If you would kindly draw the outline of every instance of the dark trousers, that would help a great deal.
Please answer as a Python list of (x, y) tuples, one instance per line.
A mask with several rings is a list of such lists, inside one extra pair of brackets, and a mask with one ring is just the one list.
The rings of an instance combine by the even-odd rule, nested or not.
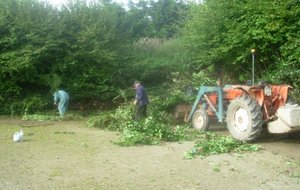
[(134, 118), (135, 120), (139, 120), (146, 117), (147, 113), (147, 105), (137, 105), (136, 108), (135, 116)]

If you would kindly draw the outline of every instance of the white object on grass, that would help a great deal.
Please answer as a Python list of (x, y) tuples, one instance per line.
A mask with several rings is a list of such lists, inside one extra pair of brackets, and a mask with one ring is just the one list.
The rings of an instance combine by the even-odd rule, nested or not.
[(14, 142), (18, 142), (23, 141), (23, 138), (24, 134), (22, 129), (21, 128), (20, 132), (15, 132), (13, 136), (13, 140)]

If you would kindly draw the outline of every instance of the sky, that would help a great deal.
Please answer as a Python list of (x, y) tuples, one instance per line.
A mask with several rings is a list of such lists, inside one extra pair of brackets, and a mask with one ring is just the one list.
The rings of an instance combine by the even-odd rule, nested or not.
[[(67, 1), (65, 0), (43, 0), (46, 1), (52, 4), (52, 5), (59, 6), (63, 4), (63, 3)], [(113, 0), (113, 1), (118, 3), (121, 4), (125, 4), (129, 1), (127, 0)], [(133, 0), (133, 2), (137, 2), (139, 0)]]

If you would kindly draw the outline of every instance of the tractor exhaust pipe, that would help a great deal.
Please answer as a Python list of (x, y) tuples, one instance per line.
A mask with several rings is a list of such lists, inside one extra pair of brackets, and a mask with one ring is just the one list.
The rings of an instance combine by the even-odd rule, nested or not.
[(251, 49), (252, 59), (252, 86), (254, 86), (254, 69), (255, 55), (255, 49)]

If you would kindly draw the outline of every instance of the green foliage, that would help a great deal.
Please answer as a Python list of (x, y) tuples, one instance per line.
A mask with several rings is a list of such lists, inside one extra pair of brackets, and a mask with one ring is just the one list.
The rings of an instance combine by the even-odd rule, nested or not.
[(200, 71), (199, 73), (195, 73), (191, 75), (185, 72), (172, 72), (168, 78), (169, 82), (160, 88), (155, 88), (153, 91), (154, 96), (152, 101), (156, 102), (154, 106), (158, 106), (157, 110), (166, 111), (170, 111), (170, 109), (174, 108), (177, 104), (182, 103), (187, 103), (192, 104), (194, 101), (197, 94), (197, 90), (203, 85), (215, 85), (213, 80), (204, 72)]
[[(143, 0), (135, 4), (133, 3), (130, 4), (130, 13), (138, 17), (135, 20), (137, 23), (133, 25), (136, 32), (142, 33), (144, 37), (155, 37), (168, 39), (173, 37), (177, 35), (179, 28), (184, 20), (189, 9), (189, 5), (184, 1), (180, 0), (176, 1), (172, 0), (149, 0), (145, 1)], [(138, 30), (137, 26), (143, 29), (142, 31)]]
[(64, 134), (62, 135), (67, 134), (77, 134), (75, 132), (71, 131), (65, 131), (61, 132), (59, 131), (55, 131), (54, 134)]
[(181, 53), (181, 48), (180, 41), (176, 39), (172, 39), (150, 38), (146, 37), (140, 39), (134, 43), (134, 50), (132, 53), (133, 60), (129, 67), (124, 69), (129, 73), (145, 83), (149, 85), (157, 86), (164, 83), (170, 76), (172, 72), (182, 72), (185, 68)]
[(122, 105), (124, 106), (119, 106), (116, 110), (112, 111), (105, 111), (100, 113), (99, 115), (90, 117), (87, 122), (87, 125), (88, 127), (105, 128), (112, 130), (118, 130), (122, 131), (122, 130), (126, 125), (126, 123), (124, 122), (132, 120), (133, 109), (132, 106), (128, 105)]
[(48, 101), (44, 98), (39, 95), (33, 95), (25, 98), (24, 100), (20, 101), (14, 101), (10, 106), (10, 114), (13, 115), (31, 114), (39, 112), (42, 112), (48, 104)]
[(188, 64), (192, 68), (197, 71), (204, 69), (213, 72), (231, 82), (244, 82), (251, 78), (251, 56), (250, 49), (256, 48), (255, 59), (255, 77), (259, 80), (269, 80), (273, 82), (293, 84), (293, 86), (299, 86), (299, 81), (293, 81), (298, 73), (299, 66), (294, 63), (299, 62), (299, 51), (297, 51), (299, 39), (299, 32), (295, 32), (299, 26), (299, 21), (295, 18), (299, 16), (300, 5), (298, 1), (291, 0), (281, 1), (273, 1), (269, 0), (263, 1), (241, 1), (237, 0), (231, 1), (208, 0), (202, 4), (194, 5), (191, 11), (183, 32), (183, 38), (187, 53), (191, 60)]
[(189, 159), (191, 159), (197, 156), (205, 157), (211, 155), (219, 154), (223, 153), (236, 152), (240, 153), (243, 152), (247, 152), (258, 151), (260, 148), (260, 146), (252, 144), (248, 144), (240, 141), (235, 140), (231, 137), (227, 136), (222, 136), (215, 134), (211, 132), (207, 132), (202, 135), (201, 139), (195, 142), (195, 144), (193, 148), (185, 153), (185, 157)]
[(215, 172), (220, 172), (220, 164), (215, 164), (212, 166), (212, 170)]
[(122, 132), (122, 135), (119, 142), (116, 143), (123, 146), (131, 146), (137, 144), (145, 144), (150, 145), (159, 144), (163, 141), (177, 141), (185, 139), (187, 135), (187, 128), (183, 126), (178, 126), (178, 125), (174, 128), (173, 128), (167, 123), (165, 123), (161, 122), (162, 118), (158, 118), (158, 121), (155, 117), (150, 116), (145, 119), (140, 121), (134, 121), (126, 123), (126, 125)]
[[(30, 113), (44, 107), (39, 103), (37, 109), (32, 105), (28, 107), (30, 100), (26, 98), (33, 95), (42, 96), (59, 88), (65, 88), (70, 94), (73, 101), (113, 101), (114, 97), (118, 101), (128, 96), (121, 90), (131, 85), (132, 81), (138, 79), (149, 86), (156, 87), (162, 85), (173, 88), (172, 83), (173, 75), (177, 73), (178, 92), (172, 88), (175, 96), (186, 91), (187, 86), (192, 86), (195, 90), (201, 85), (213, 85), (217, 77), (222, 77), (224, 82), (244, 82), (251, 77), (251, 56), (250, 49), (257, 49), (255, 56), (256, 79), (290, 84), (296, 88), (294, 97), (299, 97), (300, 82), (299, 77), (299, 22), (300, 6), (299, 1), (292, 0), (278, 1), (239, 0), (227, 1), (209, 0), (199, 4), (192, 4), (187, 1), (159, 0), (140, 1), (136, 3), (131, 2), (128, 11), (112, 1), (95, 1), (91, 3), (87, 1), (70, 1), (60, 9), (50, 6), (42, 1), (30, 0), (23, 1), (17, 0), (1, 0), (0, 5), (0, 105), (0, 114), (24, 113), (25, 109)], [(177, 98), (172, 102), (177, 102)]]
[(201, 85), (213, 83), (205, 73), (201, 72), (192, 76), (184, 76), (177, 72), (173, 72), (168, 80), (173, 81), (158, 88), (153, 88), (147, 93), (151, 94), (150, 99), (150, 104), (148, 107), (148, 117), (140, 121), (133, 121), (134, 108), (133, 105), (125, 104), (112, 111), (102, 112), (98, 115), (89, 118), (87, 122), (87, 127), (95, 127), (103, 129), (116, 130), (120, 132), (121, 136), (119, 142), (116, 144), (127, 146), (138, 144), (158, 144), (164, 141), (177, 141), (185, 139), (192, 139), (197, 137), (197, 133), (190, 130), (188, 125), (177, 125), (172, 114), (173, 114), (173, 110), (178, 103), (193, 103), (195, 97), (194, 90), (191, 95), (186, 92), (188, 85)]
[(132, 116), (134, 111), (132, 105), (125, 105), (118, 107), (115, 111), (103, 112), (97, 116), (90, 117), (87, 122), (87, 127), (96, 127), (104, 129), (116, 130), (120, 132), (121, 136), (117, 144), (124, 146), (129, 146), (137, 144), (158, 144), (164, 141), (176, 141), (186, 139), (190, 136), (188, 129), (188, 126), (181, 126), (177, 125), (173, 128), (174, 122), (173, 117), (168, 113), (164, 109), (165, 105), (161, 104), (164, 100), (157, 98), (151, 98), (151, 104), (148, 108), (148, 117), (139, 121), (133, 121)]
[(39, 121), (59, 121), (61, 118), (59, 116), (49, 115), (42, 115), (38, 114), (28, 115), (26, 114), (22, 116), (22, 120), (26, 120)]
[(190, 73), (184, 72), (175, 72), (171, 73), (170, 79), (172, 80), (170, 87), (171, 90), (175, 90), (186, 91), (189, 86), (195, 89), (197, 89), (202, 86), (212, 86), (216, 85), (216, 78), (211, 77), (208, 72), (202, 71), (198, 71), (200, 72), (193, 72), (192, 75)]
[(29, 114), (42, 111), (46, 106), (48, 102), (49, 101), (45, 101), (45, 99), (43, 97), (39, 96), (30, 96), (26, 98), (24, 99), (26, 100), (22, 101), (23, 105), (23, 109), (25, 114)]
[[(197, 136), (197, 132), (190, 130), (188, 125), (177, 125), (172, 114), (176, 105), (180, 103), (193, 103), (196, 94), (188, 95), (186, 89), (187, 84), (191, 84), (189, 80), (178, 73), (173, 73), (169, 80), (174, 82), (166, 84), (158, 88), (149, 89), (150, 99), (150, 104), (148, 108), (148, 116), (146, 119), (139, 121), (133, 121), (132, 117), (134, 110), (132, 106), (128, 105), (120, 107), (112, 114), (112, 112), (102, 114), (91, 120), (91, 123), (95, 123), (102, 128), (106, 126), (109, 128), (116, 129), (116, 126), (121, 129), (122, 135), (120, 142), (118, 144), (129, 146), (135, 144), (156, 144), (162, 141), (176, 141), (186, 139), (193, 139)], [(198, 75), (198, 79), (204, 82), (209, 78), (203, 73)]]
[(81, 101), (90, 100), (105, 101), (110, 100), (119, 95), (119, 89), (130, 85), (133, 80), (140, 79), (146, 82), (153, 81), (152, 77), (159, 79), (152, 84), (161, 83), (174, 68), (175, 59), (171, 52), (177, 51), (175, 57), (180, 57), (177, 48), (178, 43), (168, 43), (168, 47), (157, 50), (155, 54), (143, 53), (141, 57), (139, 52), (135, 54), (134, 42), (147, 37), (154, 37), (160, 40), (173, 37), (177, 34), (179, 23), (184, 19), (188, 5), (180, 1), (147, 1), (131, 5), (127, 11), (119, 5), (110, 1), (89, 3), (88, 1), (69, 1), (59, 10), (41, 1), (31, 0), (22, 1), (16, 0), (0, 1), (0, 51), (0, 88), (2, 92), (0, 96), (0, 103), (4, 105), (0, 109), (0, 113), (10, 113), (10, 104), (23, 101), (25, 94), (43, 94), (47, 91), (51, 92), (59, 88), (65, 88), (72, 96), (73, 101)]
[(168, 133), (167, 129), (169, 128), (165, 125), (165, 124), (157, 122), (153, 117), (150, 116), (145, 119), (141, 121), (137, 121), (127, 122), (125, 127), (124, 127), (122, 132), (122, 136), (120, 140), (117, 144), (125, 146), (128, 146), (136, 144), (159, 144), (163, 139), (164, 141), (165, 137)]
[(67, 114), (63, 117), (57, 115), (49, 114), (51, 113), (44, 115), (46, 114), (26, 114), (26, 113), (22, 116), (22, 120), (39, 121), (59, 121), (76, 120), (80, 120), (84, 118), (79, 114), (77, 113), (69, 113)]

